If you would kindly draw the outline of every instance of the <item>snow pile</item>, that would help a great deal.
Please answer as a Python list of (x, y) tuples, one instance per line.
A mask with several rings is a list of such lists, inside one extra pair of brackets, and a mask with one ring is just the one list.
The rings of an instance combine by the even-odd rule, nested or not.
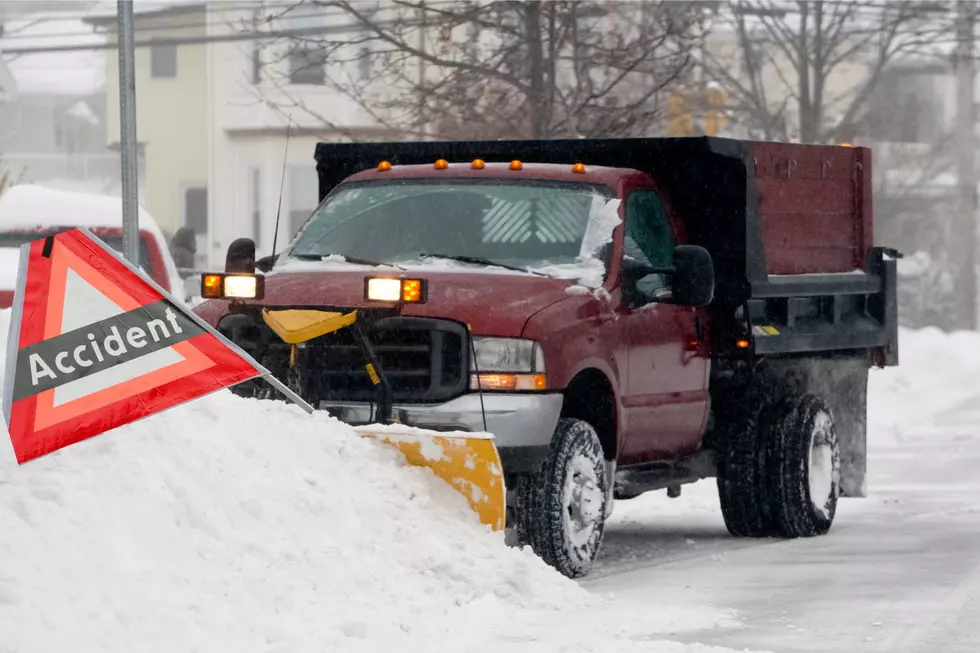
[(900, 333), (899, 366), (871, 372), (869, 386), (869, 446), (886, 445), (927, 437), (939, 430), (950, 436), (960, 431), (965, 435), (973, 435), (980, 420), (980, 405), (977, 401), (976, 379), (980, 376), (980, 333), (970, 332), (946, 333), (934, 327), (918, 330), (901, 329)]
[[(322, 414), (311, 416), (284, 404), (241, 399), (223, 391), (17, 467), (8, 445), (0, 456), (0, 651), (390, 651), (640, 651), (688, 653), (724, 650), (656, 640), (684, 629), (739, 626), (728, 613), (707, 609), (697, 612), (610, 604), (553, 571), (528, 551), (505, 547), (503, 534), (487, 531), (469, 510), (464, 498), (424, 469), (407, 466), (395, 449), (356, 436), (351, 429)], [(0, 313), (0, 333), (7, 334), (8, 310)]]

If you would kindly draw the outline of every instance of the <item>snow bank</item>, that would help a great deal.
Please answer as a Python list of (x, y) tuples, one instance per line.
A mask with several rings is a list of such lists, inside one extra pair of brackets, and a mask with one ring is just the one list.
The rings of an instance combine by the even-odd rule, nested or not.
[(980, 375), (980, 333), (970, 332), (945, 333), (933, 327), (919, 330), (901, 329), (899, 347), (900, 366), (872, 371), (869, 386), (869, 447), (884, 446), (905, 441), (926, 438), (938, 431), (954, 436), (959, 432), (966, 436), (974, 435), (980, 419), (980, 400), (976, 383)]
[[(505, 547), (502, 534), (487, 531), (470, 512), (464, 498), (424, 469), (407, 466), (393, 447), (357, 437), (351, 429), (321, 413), (312, 417), (284, 404), (241, 399), (222, 392), (141, 421), (18, 467), (8, 445), (0, 450), (0, 651), (359, 651), (575, 651), (720, 652), (724, 649), (657, 641), (657, 637), (687, 629), (739, 625), (729, 614), (712, 610), (650, 612), (648, 606), (617, 607), (553, 571), (529, 552)], [(1, 311), (0, 333), (7, 334), (9, 311)]]

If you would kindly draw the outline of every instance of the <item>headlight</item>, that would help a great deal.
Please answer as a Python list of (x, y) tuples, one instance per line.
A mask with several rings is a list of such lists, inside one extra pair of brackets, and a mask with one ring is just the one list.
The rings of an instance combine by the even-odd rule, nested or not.
[(201, 295), (203, 299), (216, 298), (243, 299), (262, 299), (264, 295), (264, 279), (262, 275), (209, 273), (202, 275), (201, 288)]
[(530, 340), (507, 338), (474, 338), (475, 360), (471, 361), (471, 389), (488, 391), (543, 390), (547, 388), (543, 351), (538, 343)]

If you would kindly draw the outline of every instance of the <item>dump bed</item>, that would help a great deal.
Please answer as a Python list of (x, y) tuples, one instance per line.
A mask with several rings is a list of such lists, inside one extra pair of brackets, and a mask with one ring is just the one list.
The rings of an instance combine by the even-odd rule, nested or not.
[[(715, 316), (717, 353), (725, 353), (739, 330), (748, 328), (755, 353), (790, 354), (818, 351), (876, 350), (883, 363), (897, 361), (897, 317), (894, 262), (873, 246), (870, 151), (860, 148), (756, 142), (708, 138), (589, 139), (545, 141), (485, 141), (317, 144), (316, 155), (321, 199), (347, 176), (387, 160), (396, 165), (423, 164), (442, 158), (452, 162), (519, 160), (540, 163), (571, 163), (643, 170), (658, 179), (685, 222), (691, 243), (705, 247), (713, 256), (716, 274)], [(735, 317), (737, 309), (748, 309), (750, 320)]]
[(758, 195), (758, 210), (767, 269), (770, 274), (837, 273), (865, 269), (873, 238), (870, 158), (866, 149), (828, 146), (806, 146), (778, 143), (749, 143)]

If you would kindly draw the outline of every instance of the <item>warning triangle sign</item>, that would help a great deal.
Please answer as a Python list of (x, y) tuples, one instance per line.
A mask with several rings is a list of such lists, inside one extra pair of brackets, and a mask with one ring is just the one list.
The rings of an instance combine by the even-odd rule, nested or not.
[(266, 370), (86, 230), (76, 229), (24, 245), (12, 312), (2, 404), (17, 461), (22, 463), (163, 410), (250, 379), (269, 374)]

